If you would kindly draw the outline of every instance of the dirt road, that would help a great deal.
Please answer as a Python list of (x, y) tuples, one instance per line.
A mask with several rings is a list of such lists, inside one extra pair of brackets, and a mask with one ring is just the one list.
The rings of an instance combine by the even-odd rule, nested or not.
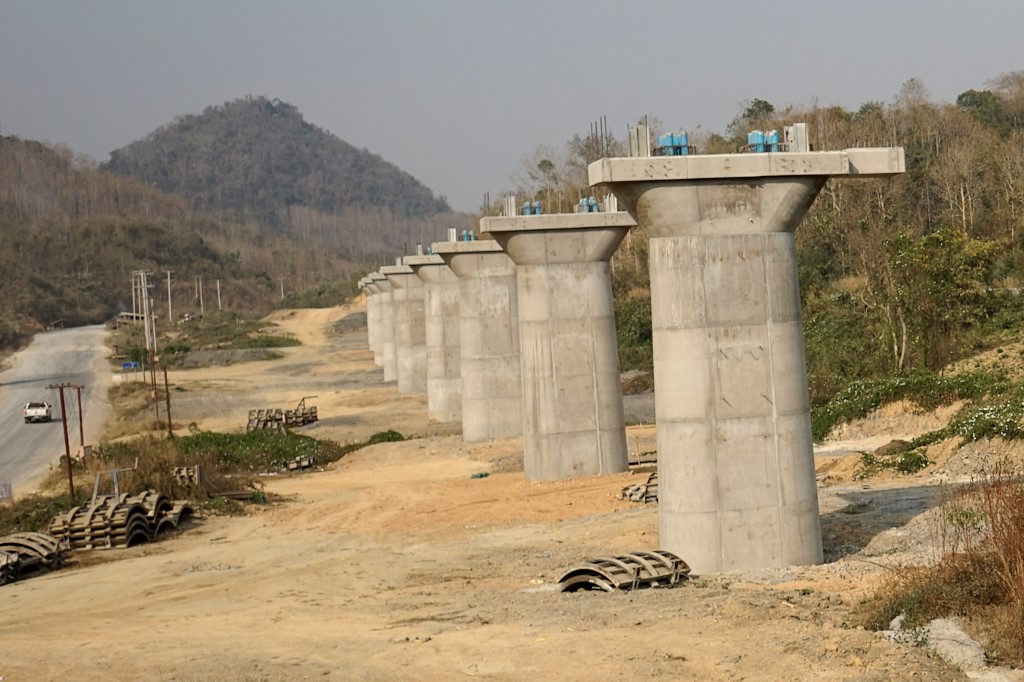
[[(618, 490), (639, 478), (628, 474), (539, 483), (523, 480), (520, 440), (464, 445), (453, 427), (428, 423), (423, 396), (399, 397), (394, 387), (381, 384), (363, 333), (327, 334), (349, 309), (279, 314), (277, 322), (305, 341), (272, 363), (174, 373), (179, 416), (204, 428), (241, 429), (248, 404), (278, 405), (314, 392), (322, 420), (310, 432), (345, 442), (391, 427), (417, 439), (363, 448), (324, 472), (268, 479), (267, 488), (288, 501), (253, 509), (245, 518), (208, 518), (171, 540), (130, 550), (86, 555), (70, 570), (3, 587), (0, 633), (0, 675), (6, 680), (66, 679), (271, 680), (285, 679), (450, 680), (469, 678), (496, 680), (954, 680), (966, 677), (919, 648), (894, 643), (855, 626), (854, 607), (888, 574), (882, 566), (920, 560), (929, 553), (929, 515), (940, 497), (927, 475), (867, 484), (849, 481), (849, 462), (832, 455), (820, 495), (828, 563), (823, 566), (701, 577), (680, 588), (617, 593), (556, 594), (554, 584), (563, 572), (587, 558), (657, 548), (657, 509), (617, 499)], [(631, 449), (643, 451), (653, 446), (653, 427), (630, 428)]]

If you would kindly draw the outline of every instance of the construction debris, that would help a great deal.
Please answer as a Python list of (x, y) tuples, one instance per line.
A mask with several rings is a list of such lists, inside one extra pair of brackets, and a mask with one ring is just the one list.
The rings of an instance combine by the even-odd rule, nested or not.
[(287, 462), (286, 466), (288, 471), (294, 471), (312, 468), (315, 466), (315, 459), (311, 456), (298, 456)]
[(63, 565), (66, 544), (46, 533), (24, 532), (0, 537), (0, 585), (2, 585), (59, 568)]
[(51, 535), (66, 542), (71, 549), (87, 549), (127, 547), (151, 541), (164, 532), (177, 528), (183, 519), (190, 518), (194, 510), (188, 502), (174, 501), (155, 491), (147, 491), (135, 496), (124, 495), (96, 495), (91, 502), (57, 516), (52, 520), (48, 529)]
[(190, 467), (186, 466), (173, 467), (173, 474), (177, 483), (186, 486), (199, 486), (201, 479), (200, 470), (198, 465)]
[(316, 406), (306, 406), (306, 400), (317, 396), (304, 396), (294, 409), (283, 410), (279, 408), (257, 409), (249, 409), (246, 431), (271, 430), (282, 432), (286, 428), (294, 428), (306, 425), (318, 421), (318, 414)]
[(302, 426), (308, 424), (313, 423), (318, 421), (318, 415), (316, 406), (306, 406), (306, 402), (307, 398), (314, 398), (317, 396), (304, 396), (299, 402), (294, 410), (286, 410), (284, 415), (286, 427)]
[(263, 409), (249, 410), (248, 420), (246, 430), (248, 432), (263, 430), (274, 430), (282, 433), (285, 427), (283, 409)]
[(687, 579), (691, 569), (684, 561), (674, 554), (663, 550), (658, 550), (651, 552), (637, 552), (617, 557), (592, 559), (570, 570), (559, 579), (559, 592), (567, 592), (599, 590), (610, 592), (618, 590), (627, 591), (648, 587), (663, 587), (672, 586)]
[(635, 502), (641, 502), (647, 504), (658, 502), (658, 475), (656, 471), (650, 474), (645, 482), (627, 486), (621, 490), (618, 496), (621, 499), (628, 499)]

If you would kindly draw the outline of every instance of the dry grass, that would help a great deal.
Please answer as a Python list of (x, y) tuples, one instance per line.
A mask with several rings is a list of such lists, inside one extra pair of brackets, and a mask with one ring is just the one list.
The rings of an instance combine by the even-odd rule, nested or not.
[(893, 618), (901, 614), (905, 616), (904, 627), (923, 626), (931, 619), (952, 616), (961, 618), (970, 632), (985, 645), (989, 658), (1018, 666), (1024, 664), (1024, 483), (1018, 473), (999, 467), (976, 482), (957, 489), (944, 506), (940, 521), (941, 557), (933, 566), (906, 568), (898, 571), (866, 605), (864, 614), (868, 625), (876, 629), (886, 629)]

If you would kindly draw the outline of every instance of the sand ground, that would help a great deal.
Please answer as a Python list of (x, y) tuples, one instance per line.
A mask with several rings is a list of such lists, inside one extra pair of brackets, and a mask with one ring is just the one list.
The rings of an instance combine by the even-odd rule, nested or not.
[[(391, 427), (412, 438), (360, 450), (322, 471), (266, 479), (266, 487), (285, 501), (253, 508), (244, 518), (205, 517), (171, 539), (133, 549), (84, 554), (67, 570), (7, 586), (0, 591), (0, 680), (80, 679), (243, 680), (315, 679), (357, 680), (636, 680), (956, 680), (965, 676), (920, 648), (894, 643), (856, 626), (853, 609), (902, 563), (925, 561), (935, 553), (934, 511), (948, 488), (1005, 446), (977, 443), (971, 451), (948, 446), (938, 462), (916, 476), (854, 481), (859, 450), (923, 432), (942, 417), (895, 406), (849, 428), (817, 456), (826, 565), (700, 577), (681, 587), (630, 592), (558, 594), (553, 588), (561, 573), (589, 558), (658, 549), (657, 508), (618, 499), (617, 492), (642, 478), (628, 473), (558, 482), (526, 482), (521, 472), (521, 440), (465, 445), (456, 426), (428, 422), (424, 396), (399, 396), (373, 364), (357, 307), (276, 313), (271, 320), (303, 342), (276, 361), (172, 372), (175, 422), (207, 429), (242, 430), (250, 407), (286, 407), (309, 395), (322, 419), (303, 432), (348, 443)], [(632, 454), (655, 450), (655, 426), (629, 428)]]

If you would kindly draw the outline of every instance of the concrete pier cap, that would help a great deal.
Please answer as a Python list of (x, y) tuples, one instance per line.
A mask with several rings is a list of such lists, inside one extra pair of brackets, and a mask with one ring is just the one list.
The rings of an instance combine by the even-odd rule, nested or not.
[(425, 342), (426, 346), (428, 418), (440, 422), (459, 422), (462, 418), (461, 364), (460, 359), (458, 278), (439, 255), (405, 256), (404, 263), (410, 267), (423, 283), (424, 289)]
[(398, 393), (403, 394), (425, 393), (426, 389), (426, 351), (425, 340), (423, 290), (422, 282), (408, 265), (396, 262), (396, 265), (381, 267), (380, 272), (386, 276), (392, 287), (392, 305), (394, 313), (394, 336)]
[(495, 240), (475, 240), (471, 241), (437, 242), (432, 245), (432, 252), (441, 257), (458, 278), (460, 331), (460, 371), (462, 383), (462, 407), (463, 441), (474, 442), (518, 436), (522, 433), (522, 396), (516, 278), (516, 266)]
[(829, 177), (874, 178), (906, 172), (903, 148), (866, 148), (827, 152), (787, 152), (600, 159), (589, 166), (589, 183), (607, 187), (648, 234), (651, 288), (659, 473), (660, 546), (681, 556), (698, 572), (717, 572), (821, 563), (823, 558), (816, 488), (799, 291), (793, 232)]
[(517, 283), (523, 400), (524, 467), (527, 480), (553, 480), (577, 476), (623, 472), (628, 468), (628, 460), (609, 260), (635, 221), (625, 212), (490, 217), (481, 219), (481, 230), (493, 236), (517, 266)]

